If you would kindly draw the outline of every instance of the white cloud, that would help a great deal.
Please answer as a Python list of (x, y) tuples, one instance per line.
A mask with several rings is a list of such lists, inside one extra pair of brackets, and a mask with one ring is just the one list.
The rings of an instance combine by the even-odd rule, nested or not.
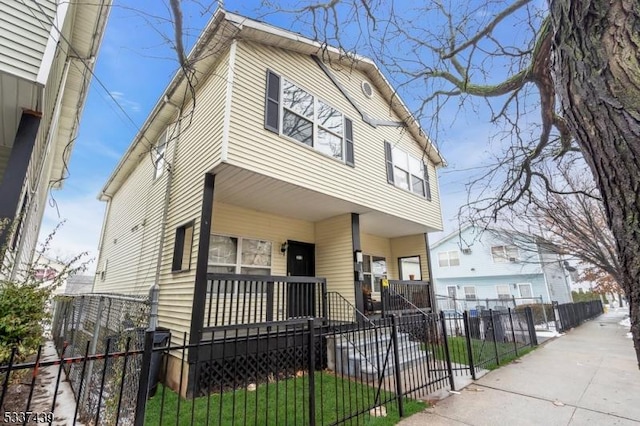
[[(98, 201), (95, 196), (98, 190), (80, 193), (61, 195), (54, 192), (57, 208), (50, 205), (46, 207), (39, 238), (40, 243), (47, 237), (62, 220), (67, 220), (53, 237), (50, 249), (50, 254), (63, 259), (68, 259), (84, 252), (88, 253), (87, 259), (97, 259), (99, 241), (103, 218), (105, 203)], [(96, 265), (95, 260), (89, 264), (87, 273), (94, 273)]]
[(133, 112), (140, 112), (141, 108), (138, 102), (127, 99), (123, 92), (115, 91), (110, 91), (109, 94), (123, 109), (132, 111)]

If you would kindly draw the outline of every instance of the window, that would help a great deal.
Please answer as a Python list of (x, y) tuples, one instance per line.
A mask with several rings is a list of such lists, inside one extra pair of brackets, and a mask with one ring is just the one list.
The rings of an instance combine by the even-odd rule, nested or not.
[(181, 271), (190, 270), (191, 266), (191, 260), (193, 241), (194, 222), (189, 223), (177, 228), (175, 241), (172, 267), (172, 271)]
[(353, 137), (353, 128), (352, 121), (345, 117), (342, 113), (293, 83), (268, 70), (267, 77), (267, 89), (265, 111), (265, 128), (276, 133), (286, 136), (311, 147), (324, 154), (344, 162), (354, 167)]
[(400, 275), (400, 280), (420, 280), (422, 279), (421, 275), (420, 256), (412, 256), (410, 257), (403, 257), (398, 259)]
[(419, 159), (409, 154), (405, 151), (397, 147), (392, 147), (391, 144), (385, 141), (386, 172), (388, 182), (398, 187), (414, 193), (431, 201), (431, 195), (428, 172), (427, 166)]
[(468, 301), (473, 301), (477, 300), (476, 291), (475, 287), (473, 286), (465, 286), (464, 288), (465, 300)]
[[(250, 275), (271, 275), (272, 250), (272, 243), (268, 241), (244, 238), (240, 238), (217, 235), (211, 235), (208, 259), (208, 272), (213, 273), (232, 273)], [(224, 288), (224, 292), (230, 293), (234, 292), (234, 288)], [(214, 293), (219, 290), (213, 289)]]
[(363, 267), (364, 283), (374, 292), (381, 292), (381, 279), (387, 276), (386, 259), (383, 257), (368, 255), (363, 255)]
[(453, 251), (441, 252), (438, 253), (438, 263), (440, 267), (460, 266), (459, 254), (457, 250)]
[(533, 297), (532, 288), (531, 284), (529, 283), (520, 283), (517, 285), (520, 295), (521, 298), (531, 298)]
[(162, 175), (164, 171), (165, 159), (166, 143), (166, 139), (167, 135), (165, 130), (160, 137), (155, 147), (154, 154), (154, 164), (155, 166), (154, 179), (158, 178)]
[(57, 272), (56, 270), (50, 267), (42, 267), (44, 268), (39, 268), (35, 269), (34, 274), (35, 279), (42, 281), (47, 281), (55, 279)]
[(491, 247), (491, 253), (494, 263), (500, 263), (517, 262), (519, 259), (519, 251), (517, 246), (511, 245), (505, 246), (495, 246)]
[(498, 299), (511, 299), (512, 297), (509, 285), (497, 285), (496, 288)]

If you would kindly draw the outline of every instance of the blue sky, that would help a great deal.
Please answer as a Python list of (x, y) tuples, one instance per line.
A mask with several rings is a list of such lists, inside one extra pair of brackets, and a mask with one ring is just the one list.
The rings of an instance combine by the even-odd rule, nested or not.
[[(100, 190), (178, 67), (174, 54), (165, 38), (172, 36), (172, 29), (165, 17), (169, 16), (168, 6), (162, 2), (147, 2), (115, 0), (94, 73), (99, 81), (93, 81), (81, 121), (81, 125), (69, 165), (69, 174), (62, 189), (52, 192), (41, 230), (41, 240), (62, 220), (67, 220), (52, 242), (52, 254), (64, 258), (85, 251), (96, 258), (105, 205), (96, 199)], [(492, 127), (476, 115), (461, 113), (454, 119), (445, 116), (443, 122), (455, 122), (451, 127), (445, 125), (438, 133), (437, 144), (450, 166), (439, 171), (445, 233), (451, 232), (457, 224), (455, 216), (459, 207), (467, 198), (465, 186), (469, 179), (469, 171), (487, 158), (487, 143)], [(185, 24), (188, 46), (192, 44), (212, 12), (204, 13), (201, 3), (185, 1)], [(257, 8), (261, 2), (236, 0), (225, 2), (226, 9), (253, 18), (261, 16)], [(279, 26), (305, 32), (304, 28), (295, 28), (291, 14), (271, 14), (261, 19)], [(431, 235), (432, 242), (440, 239), (443, 233)], [(89, 269), (96, 269), (93, 263)]]

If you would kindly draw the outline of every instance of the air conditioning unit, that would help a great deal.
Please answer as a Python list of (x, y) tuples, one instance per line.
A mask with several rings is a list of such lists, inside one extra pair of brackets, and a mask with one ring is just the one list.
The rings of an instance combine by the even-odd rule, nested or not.
[(515, 257), (510, 257), (509, 260), (510, 262), (514, 263), (518, 261), (519, 260)]
[(471, 248), (464, 248), (461, 250), (463, 254), (468, 255), (472, 253), (472, 252)]

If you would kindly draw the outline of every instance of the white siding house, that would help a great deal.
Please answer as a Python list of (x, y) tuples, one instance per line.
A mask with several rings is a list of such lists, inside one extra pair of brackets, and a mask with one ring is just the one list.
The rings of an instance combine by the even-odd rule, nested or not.
[(23, 265), (31, 262), (49, 189), (60, 187), (66, 175), (67, 164), (88, 90), (91, 75), (106, 23), (111, 4), (110, 0), (64, 2), (57, 0), (0, 0), (0, 98), (2, 105), (0, 124), (0, 219), (9, 223), (0, 234), (0, 259), (4, 266), (0, 271), (0, 276), (15, 277)]
[(236, 300), (242, 290), (262, 307), (266, 299), (256, 287), (242, 287), (237, 278), (226, 283), (215, 278), (225, 273), (256, 277), (255, 281), (274, 282), (288, 277), (326, 280), (326, 291), (335, 292), (360, 310), (364, 310), (363, 287), (378, 295), (380, 279), (412, 276), (426, 285), (430, 275), (426, 234), (442, 228), (436, 169), (444, 161), (374, 63), (366, 58), (351, 58), (294, 33), (218, 10), (188, 57), (194, 68), (194, 78), (188, 82), (181, 71), (174, 77), (99, 195), (107, 204), (94, 292), (146, 293), (150, 285), (159, 285), (159, 323), (195, 343), (206, 333), (216, 313), (230, 323), (282, 319), (303, 311), (291, 303), (294, 293), (304, 305), (317, 303), (315, 296), (287, 287), (280, 305), (262, 317), (255, 312), (242, 316), (227, 305), (218, 307), (219, 300)]
[(438, 298), (440, 309), (474, 309), (481, 306), (486, 308), (500, 305), (536, 303), (556, 301), (563, 303), (570, 301), (571, 297), (565, 270), (558, 256), (542, 251), (533, 238), (529, 240), (520, 236), (513, 238), (507, 231), (493, 230), (480, 231), (473, 227), (469, 226), (442, 239), (431, 246), (434, 288)]

